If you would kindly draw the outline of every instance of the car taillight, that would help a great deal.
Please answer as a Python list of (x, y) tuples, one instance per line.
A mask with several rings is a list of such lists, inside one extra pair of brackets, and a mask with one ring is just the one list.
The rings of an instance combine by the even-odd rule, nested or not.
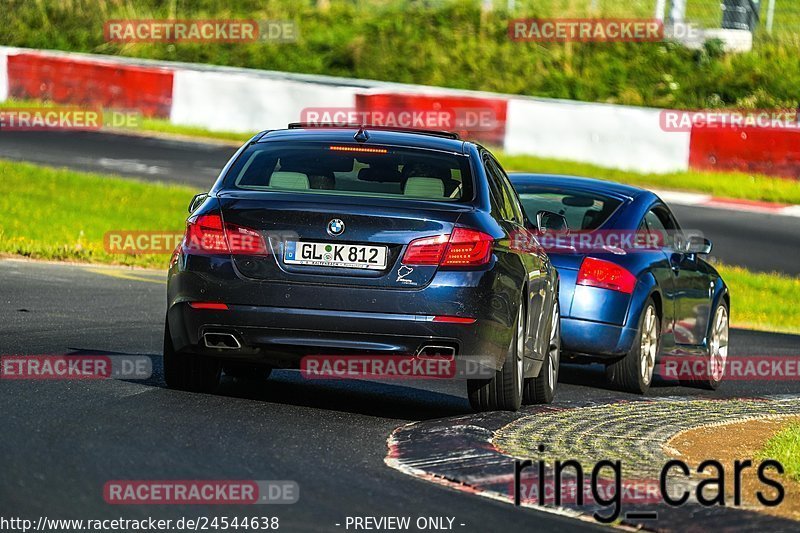
[(225, 254), (267, 255), (266, 243), (263, 238), (257, 231), (233, 224), (223, 224), (220, 214), (208, 214), (190, 218), (187, 222), (184, 244), (186, 250), (194, 253)]
[(193, 220), (190, 218), (187, 222), (187, 226), (184, 245), (188, 250), (199, 253), (229, 253), (229, 248), (225, 239), (221, 216), (217, 214), (211, 214), (207, 215), (199, 215)]
[(402, 261), (404, 264), (419, 265), (439, 265), (441, 261), (448, 244), (449, 235), (439, 235), (439, 236), (416, 239), (410, 242), (407, 248)]
[(225, 224), (226, 239), (232, 254), (257, 255), (267, 255), (267, 251), (266, 244), (263, 238), (257, 231), (233, 224)]
[(629, 294), (633, 292), (636, 282), (635, 276), (630, 272), (624, 268), (614, 263), (607, 261), (590, 257), (585, 257), (582, 263), (578, 275), (577, 284), (581, 285), (608, 289)]
[(437, 265), (445, 267), (471, 267), (486, 264), (491, 256), (492, 244), (494, 240), (492, 236), (482, 232), (466, 228), (456, 227), (450, 235), (442, 235), (412, 240), (409, 244), (401, 262), (410, 265)]
[(494, 240), (492, 236), (482, 232), (465, 228), (456, 227), (452, 233), (444, 259), (441, 264), (442, 266), (457, 267), (469, 267), (482, 265), (488, 263), (491, 254), (492, 246)]

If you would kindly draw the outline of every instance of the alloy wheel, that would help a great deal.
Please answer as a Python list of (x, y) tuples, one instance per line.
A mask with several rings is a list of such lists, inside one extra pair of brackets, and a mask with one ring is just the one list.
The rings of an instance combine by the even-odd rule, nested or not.
[(721, 381), (724, 376), (728, 352), (729, 323), (727, 309), (721, 305), (717, 309), (714, 319), (709, 347), (710, 365), (710, 375), (714, 381)]
[(658, 343), (657, 319), (654, 307), (649, 306), (646, 311), (642, 325), (642, 329), (640, 343), (640, 356), (641, 360), (640, 369), (642, 380), (648, 386), (652, 379), (655, 365), (655, 361), (657, 353)]

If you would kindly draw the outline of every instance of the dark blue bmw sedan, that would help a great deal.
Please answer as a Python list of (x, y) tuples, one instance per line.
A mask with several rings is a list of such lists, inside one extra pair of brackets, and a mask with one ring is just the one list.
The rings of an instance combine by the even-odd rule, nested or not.
[(223, 371), (236, 376), (262, 375), (273, 368), (297, 368), (305, 356), (401, 356), (475, 361), (465, 374), (470, 402), (476, 410), (517, 409), (521, 404), (553, 401), (560, 354), (558, 276), (545, 253), (512, 247), (512, 236), (530, 227), (506, 173), (490, 152), (451, 133), (366, 127), (324, 127), (295, 124), (285, 130), (265, 131), (251, 138), (228, 162), (210, 191), (193, 199), (184, 239), (173, 255), (169, 272), (167, 314), (164, 343), (164, 374), (170, 388), (213, 392)]
[(650, 387), (657, 358), (688, 355), (705, 363), (694, 367), (702, 370), (687, 377), (690, 384), (716, 389), (723, 378), (728, 351), (730, 296), (724, 280), (703, 257), (711, 251), (711, 242), (700, 235), (682, 230), (671, 210), (656, 194), (640, 188), (594, 179), (555, 175), (511, 173), (511, 180), (529, 217), (557, 218), (560, 233), (540, 235), (540, 240), (560, 274), (561, 323), (564, 360), (605, 363), (610, 383), (622, 390), (644, 394)]

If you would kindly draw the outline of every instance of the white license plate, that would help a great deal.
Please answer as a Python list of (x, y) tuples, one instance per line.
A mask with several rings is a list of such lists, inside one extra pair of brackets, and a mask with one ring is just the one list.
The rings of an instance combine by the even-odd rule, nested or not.
[(381, 270), (385, 269), (387, 261), (387, 247), (363, 245), (310, 242), (287, 241), (284, 253), (284, 260), (286, 264), (333, 267), (369, 269)]

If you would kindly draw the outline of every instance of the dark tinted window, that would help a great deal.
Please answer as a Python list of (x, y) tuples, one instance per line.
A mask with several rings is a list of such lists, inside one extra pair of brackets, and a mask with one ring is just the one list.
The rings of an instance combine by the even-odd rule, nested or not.
[(530, 219), (534, 221), (538, 211), (549, 211), (563, 215), (567, 220), (569, 228), (573, 230), (593, 230), (602, 226), (622, 203), (622, 200), (595, 193), (591, 193), (582, 191), (578, 192), (524, 189), (519, 195), (523, 208)]
[(645, 216), (643, 222), (646, 226), (648, 231), (660, 235), (664, 240), (668, 248), (674, 248), (679, 247), (681, 242), (679, 232), (679, 228), (676, 221), (668, 209), (662, 205), (650, 209)]
[(242, 153), (225, 177), (224, 187), (251, 190), (306, 192), (312, 194), (324, 194), (375, 197), (388, 197), (448, 201), (471, 200), (473, 189), (468, 157), (435, 151), (368, 145), (335, 145), (316, 143), (286, 143), (270, 142), (255, 144)]
[(649, 230), (655, 232), (661, 231), (665, 231), (667, 228), (659, 216), (652, 210), (649, 210), (645, 216), (645, 221)]
[(484, 155), (483, 161), (485, 170), (489, 181), (490, 191), (496, 207), (500, 215), (504, 220), (511, 221), (515, 221), (515, 216), (511, 200), (503, 186), (499, 170), (488, 155)]
[(518, 196), (510, 181), (500, 165), (495, 160), (491, 160), (492, 165), (495, 167), (502, 187), (504, 192), (504, 196), (509, 205), (509, 209), (513, 212), (513, 220), (519, 224), (524, 223), (524, 216), (522, 208), (520, 204)]
[(666, 206), (662, 205), (657, 205), (649, 210), (644, 218), (651, 230), (664, 230), (675, 231), (680, 229), (674, 217)]

